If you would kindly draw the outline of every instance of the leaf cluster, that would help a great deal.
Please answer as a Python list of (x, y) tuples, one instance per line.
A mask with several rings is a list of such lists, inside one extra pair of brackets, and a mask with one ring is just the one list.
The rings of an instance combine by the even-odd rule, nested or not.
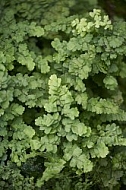
[[(36, 1), (32, 0), (22, 1), (22, 0), (2, 3), (4, 10), (2, 9), (0, 36), (1, 41), (0, 50), (0, 162), (0, 187), (3, 189), (42, 189), (64, 189), (87, 190), (93, 187), (97, 187), (101, 189), (119, 189), (122, 184), (126, 184), (125, 179), (125, 168), (126, 156), (125, 152), (126, 140), (125, 124), (126, 122), (126, 96), (125, 86), (126, 68), (125, 64), (126, 46), (126, 23), (120, 19), (116, 20), (112, 23), (107, 15), (99, 9), (96, 8), (89, 12), (85, 10), (77, 13), (75, 9), (77, 2), (73, 0), (69, 1), (63, 0), (59, 2), (51, 0), (47, 2), (43, 0)], [(90, 0), (89, 3), (91, 7), (98, 3)]]

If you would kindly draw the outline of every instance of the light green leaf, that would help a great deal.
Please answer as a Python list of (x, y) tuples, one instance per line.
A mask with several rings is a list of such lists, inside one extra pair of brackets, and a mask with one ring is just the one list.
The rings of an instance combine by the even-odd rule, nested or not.
[(87, 104), (88, 97), (87, 93), (79, 93), (81, 94), (78, 93), (75, 99), (75, 102), (76, 100), (79, 105), (80, 103), (85, 110), (87, 106)]
[(22, 115), (25, 109), (24, 107), (18, 104), (13, 103), (10, 108), (11, 108), (11, 113), (15, 115)]
[(24, 133), (30, 138), (32, 138), (35, 134), (35, 130), (30, 126), (26, 126), (24, 129)]
[(43, 56), (37, 56), (37, 58), (35, 60), (36, 64), (41, 71), (41, 73), (48, 73), (50, 70), (50, 68), (48, 64), (48, 60), (47, 59), (42, 57)]
[(104, 83), (106, 88), (111, 90), (115, 90), (117, 88), (118, 84), (116, 78), (112, 76), (106, 76), (103, 81)]
[(79, 122), (75, 122), (72, 126), (72, 132), (80, 136), (82, 136), (87, 133), (87, 128), (84, 124)]
[(69, 125), (65, 125), (65, 130), (68, 134), (71, 130), (71, 126)]
[(70, 167), (76, 167), (77, 163), (77, 159), (73, 158), (70, 162)]
[(65, 106), (66, 105), (71, 104), (73, 102), (73, 98), (71, 94), (71, 93), (66, 86), (62, 86), (60, 90), (59, 97), (60, 95), (60, 104)]
[(57, 112), (57, 106), (56, 102), (51, 102), (51, 98), (48, 103), (45, 103), (44, 107), (47, 112), (49, 113), (53, 112)]
[(89, 149), (93, 147), (94, 145), (94, 143), (90, 141), (88, 141), (87, 144), (87, 146)]
[[(81, 173), (84, 173), (82, 172), (86, 173), (92, 171), (93, 166), (92, 162), (88, 159), (87, 158), (84, 154), (82, 154), (76, 157), (73, 157), (70, 162), (70, 166), (75, 168), (78, 167), (76, 168), (81, 169)], [(80, 171), (78, 170), (75, 172), (77, 173)]]
[(42, 125), (42, 117), (37, 117), (39, 118), (35, 119), (35, 125), (40, 126)]
[(68, 117), (72, 120), (73, 120), (77, 117), (79, 116), (79, 112), (77, 108), (70, 108), (69, 110), (69, 106), (64, 106), (64, 108), (62, 110), (62, 114)]
[(72, 155), (75, 157), (77, 157), (81, 155), (82, 153), (82, 149), (81, 149), (78, 147), (76, 147), (73, 151)]
[(55, 75), (51, 75), (51, 76), (48, 83), (49, 87), (49, 93), (50, 95), (55, 94), (59, 93), (58, 92), (58, 90), (61, 84), (61, 79), (60, 78), (56, 78), (58, 77), (54, 74)]
[(40, 148), (41, 144), (39, 140), (32, 140), (34, 139), (30, 140), (31, 148), (33, 150), (38, 150)]
[[(88, 173), (88, 172), (92, 171), (93, 167), (93, 163), (88, 159), (86, 157), (83, 153), (78, 159), (77, 166), (79, 168), (83, 168), (84, 172), (84, 173)], [(82, 164), (83, 162), (83, 166)]]
[(36, 22), (31, 22), (29, 26), (28, 27), (28, 32), (30, 35), (31, 36), (35, 36), (39, 37), (44, 35), (44, 29), (40, 26), (36, 26)]
[(76, 90), (80, 92), (82, 92), (86, 91), (86, 89), (85, 85), (81, 79), (77, 77), (76, 80), (75, 85), (74, 83), (75, 89)]
[(105, 142), (99, 141), (96, 145), (96, 147), (95, 145), (91, 151), (91, 154), (92, 158), (96, 157), (100, 158), (98, 157), (105, 158), (108, 154), (109, 152), (108, 147), (103, 143)]
[(76, 38), (71, 38), (67, 45), (67, 49), (74, 52), (74, 51), (79, 50), (81, 49), (81, 45), (78, 43), (78, 39)]
[(116, 48), (121, 46), (123, 42), (124, 39), (122, 37), (118, 38), (117, 38), (113, 36), (114, 37), (111, 37), (107, 38), (111, 41), (109, 43), (110, 47)]
[(62, 159), (55, 159), (55, 162), (50, 162), (52, 163), (48, 162), (45, 163), (46, 167), (45, 172), (44, 170), (42, 178), (38, 179), (37, 182), (37, 186), (40, 187), (42, 186), (38, 186), (40, 185), (38, 184), (42, 185), (40, 184), (44, 182), (44, 181), (48, 181), (49, 179), (54, 177), (58, 174), (59, 174), (62, 169), (63, 169), (66, 162)]
[(25, 58), (26, 60), (26, 64), (29, 71), (30, 71), (34, 70), (35, 64), (32, 58), (30, 57)]
[(66, 134), (66, 139), (70, 142), (74, 140), (77, 140), (78, 137), (76, 137), (78, 136), (69, 132), (70, 133)]

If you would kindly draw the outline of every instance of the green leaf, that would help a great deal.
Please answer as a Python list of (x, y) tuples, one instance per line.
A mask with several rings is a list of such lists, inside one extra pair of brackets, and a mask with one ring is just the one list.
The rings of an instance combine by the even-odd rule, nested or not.
[[(20, 53), (16, 56), (18, 56), (18, 62), (23, 65), (26, 65), (29, 71), (32, 71), (34, 69), (35, 65), (35, 64), (32, 57), (31, 58), (29, 51), (27, 56), (27, 54), (25, 55), (26, 54), (23, 52), (21, 53)], [(23, 53), (25, 54), (23, 55), (22, 56)]]
[(116, 79), (114, 78), (116, 77), (110, 76), (106, 76), (103, 81), (105, 85), (106, 88), (111, 90), (115, 90), (117, 88), (118, 84)]
[(68, 106), (67, 105), (72, 103), (73, 102), (73, 98), (71, 94), (71, 93), (66, 86), (62, 86), (60, 90), (59, 96), (60, 102), (61, 105), (66, 106), (64, 105)]
[(82, 149), (81, 149), (78, 147), (76, 147), (73, 151), (72, 156), (78, 157), (79, 156), (82, 154)]
[(33, 21), (29, 27), (29, 31), (28, 31), (31, 36), (35, 36), (40, 37), (44, 35), (44, 29), (43, 28), (39, 26), (34, 26), (37, 24), (35, 23), (34, 25)]
[(45, 163), (46, 167), (45, 172), (44, 170), (42, 178), (37, 180), (37, 186), (40, 187), (41, 187), (41, 185), (44, 181), (48, 181), (50, 178), (54, 177), (59, 174), (62, 169), (63, 169), (66, 162), (62, 159), (55, 159), (54, 161), (50, 163), (51, 162), (47, 162)]
[(86, 88), (84, 83), (80, 78), (76, 78), (76, 81), (74, 85), (75, 86), (75, 90), (80, 91), (78, 92), (82, 92), (86, 91)]
[(110, 47), (116, 48), (121, 46), (123, 42), (124, 39), (121, 37), (117, 38), (114, 36), (112, 37), (110, 37), (108, 38)]
[(79, 112), (77, 108), (69, 108), (68, 106), (64, 106), (64, 108), (62, 110), (62, 114), (68, 117), (72, 120), (73, 120), (77, 117), (79, 116)]
[(88, 96), (87, 93), (79, 93), (76, 95), (75, 102), (76, 100), (78, 104), (81, 105), (82, 105), (83, 109), (86, 109), (87, 105)]
[(65, 130), (68, 134), (71, 130), (71, 125), (65, 125)]
[(82, 54), (77, 58), (74, 57), (70, 62), (69, 65), (69, 73), (70, 71), (71, 75), (78, 76), (79, 76), (79, 77), (81, 80), (89, 78), (88, 77), (89, 73), (91, 70), (91, 66), (93, 54), (92, 55), (91, 57), (89, 53), (84, 53), (86, 54)]
[(36, 139), (32, 140), (34, 139), (30, 140), (31, 148), (33, 150), (38, 150), (41, 146), (41, 144), (39, 140), (34, 140)]
[(68, 161), (72, 158), (73, 154), (73, 151), (75, 156), (76, 156), (75, 153), (76, 155), (76, 150), (79, 156), (82, 151), (77, 145), (78, 144), (72, 144), (72, 142), (67, 143), (69, 142), (65, 143), (64, 144), (64, 154), (63, 158), (67, 161)]
[(83, 123), (77, 122), (75, 121), (73, 125), (72, 126), (72, 132), (80, 136), (82, 136), (87, 133), (87, 128)]
[(67, 49), (74, 52), (75, 51), (80, 50), (81, 49), (81, 45), (78, 43), (78, 39), (76, 38), (71, 38), (67, 45)]
[(58, 113), (54, 113), (53, 115), (49, 114), (42, 116), (44, 117), (39, 117), (35, 120), (35, 124), (39, 126), (40, 126), (40, 130), (43, 130), (45, 134), (54, 133), (58, 130), (55, 129), (57, 129), (57, 125), (59, 125), (60, 119), (60, 117)]
[(53, 40), (51, 44), (53, 48), (56, 48), (54, 49), (58, 51), (62, 49), (62, 45), (59, 39), (57, 38), (55, 38), (54, 41)]
[(50, 70), (50, 68), (48, 64), (48, 60), (46, 60), (46, 58), (41, 57), (43, 56), (38, 56), (35, 61), (36, 63), (36, 64), (41, 71), (41, 73), (48, 73)]
[(11, 113), (18, 116), (18, 115), (22, 115), (25, 109), (24, 107), (18, 104), (13, 103), (10, 108), (11, 109)]
[(54, 74), (55, 75), (51, 75), (51, 76), (48, 83), (49, 87), (49, 93), (50, 95), (57, 94), (59, 90), (59, 88), (61, 84), (61, 79), (60, 78), (56, 78), (58, 77)]
[(66, 134), (66, 139), (70, 142), (74, 140), (76, 141), (77, 139), (77, 135), (73, 134), (69, 132), (70, 133)]
[(119, 109), (117, 105), (112, 101), (105, 99), (99, 98), (101, 99), (97, 98), (91, 98), (88, 102), (87, 106), (87, 110), (89, 111), (96, 112), (98, 114), (103, 114), (101, 113), (108, 114), (112, 114), (110, 113), (114, 114), (118, 113), (118, 109)]
[(105, 142), (99, 141), (98, 142), (93, 148), (91, 151), (91, 154), (92, 158), (98, 157), (98, 158), (102, 157), (100, 158), (105, 158), (109, 153), (108, 147), (103, 143)]
[[(81, 169), (81, 173), (84, 173), (82, 172), (86, 173), (92, 171), (93, 166), (92, 162), (88, 159), (87, 158), (84, 154), (82, 154), (78, 156), (75, 156), (71, 159), (70, 164), (71, 167), (78, 167), (76, 168)], [(80, 171), (78, 170), (75, 172), (77, 173)]]
[(94, 146), (94, 142), (88, 141), (87, 144), (86, 144), (89, 149), (93, 147)]
[(50, 98), (48, 103), (45, 103), (44, 107), (47, 112), (49, 113), (53, 112), (57, 112), (57, 108), (58, 110), (56, 102), (52, 102), (51, 98)]
[(35, 130), (30, 126), (26, 126), (23, 131), (24, 131), (25, 134), (30, 138), (32, 138), (35, 134)]

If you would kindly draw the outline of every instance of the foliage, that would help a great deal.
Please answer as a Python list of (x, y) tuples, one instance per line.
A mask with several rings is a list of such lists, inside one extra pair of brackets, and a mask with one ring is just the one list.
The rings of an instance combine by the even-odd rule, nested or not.
[(1, 23), (0, 34), (1, 43), (0, 48), (0, 158), (1, 162), (0, 169), (0, 185), (1, 189), (6, 189), (15, 190), (19, 189), (28, 190), (36, 189), (75, 190), (103, 189), (118, 190), (122, 184), (126, 185), (126, 164), (126, 156), (125, 152), (126, 140), (126, 95), (125, 88), (126, 68), (125, 64), (126, 44), (126, 23), (121, 19), (116, 19), (112, 23), (108, 16), (100, 9), (97, 9), (97, 1), (84, 1), (87, 6), (84, 10), (79, 6), (84, 3), (80, 0), (80, 5), (77, 5), (77, 1), (73, 0), (69, 1), (65, 0), (57, 1), (49, 0), (48, 3), (43, 0), (33, 1), (35, 0), (19, 1), (1, 1), (0, 16), (1, 14), (0, 23)]

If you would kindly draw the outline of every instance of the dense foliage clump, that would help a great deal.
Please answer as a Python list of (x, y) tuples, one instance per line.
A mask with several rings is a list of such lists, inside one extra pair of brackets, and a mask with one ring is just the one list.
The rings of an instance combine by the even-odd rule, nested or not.
[(121, 186), (126, 185), (126, 108), (126, 89), (125, 85), (126, 79), (126, 23), (123, 19), (116, 17), (112, 19), (99, 7), (96, 0), (84, 1), (80, 0), (80, 4), (75, 0), (64, 0), (58, 1), (50, 0), (46, 1), (42, 0), (17, 0), (9, 1), (1, 1), (0, 10), (0, 38), (1, 42), (0, 49), (0, 162), (0, 188), (12, 190), (48, 190), (52, 189), (57, 190), (81, 190), (100, 189), (119, 190)]

